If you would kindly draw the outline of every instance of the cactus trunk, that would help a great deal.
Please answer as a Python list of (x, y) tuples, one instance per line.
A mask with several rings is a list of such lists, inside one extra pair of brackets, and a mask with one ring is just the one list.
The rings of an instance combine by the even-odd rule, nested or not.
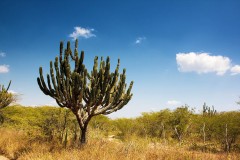
[(81, 129), (81, 133), (80, 144), (85, 144), (87, 141), (86, 137), (87, 133), (87, 127), (85, 127)]
[(89, 117), (89, 121), (88, 119), (84, 124), (82, 124), (81, 119), (81, 117), (78, 117), (80, 116), (76, 114), (76, 118), (80, 129), (80, 140), (79, 138), (80, 142), (80, 145), (85, 144), (87, 141), (87, 130), (88, 124), (90, 120), (90, 119)]

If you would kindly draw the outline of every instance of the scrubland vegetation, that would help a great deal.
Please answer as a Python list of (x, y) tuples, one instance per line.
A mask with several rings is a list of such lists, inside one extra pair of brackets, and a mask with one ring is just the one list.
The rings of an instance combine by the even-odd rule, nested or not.
[(67, 109), (52, 107), (38, 107), (34, 108), (30, 107), (15, 106), (7, 107), (1, 110), (1, 114), (4, 118), (4, 122), (1, 125), (0, 131), (1, 135), (0, 140), (0, 153), (10, 159), (40, 159), (60, 159), (64, 160), (85, 159), (150, 159), (238, 159), (240, 150), (240, 141), (239, 137), (240, 127), (240, 112), (229, 112), (217, 113), (205, 105), (207, 108), (203, 113), (199, 114), (194, 113), (189, 107), (185, 106), (180, 107), (173, 111), (166, 109), (158, 112), (144, 113), (140, 116), (135, 118), (128, 118), (112, 119), (101, 115), (93, 118), (89, 125), (88, 136), (88, 143), (79, 146), (78, 140), (80, 136), (76, 120), (73, 114)]
[[(131, 91), (133, 84), (133, 80), (128, 86), (126, 82), (126, 68), (119, 74), (120, 59), (114, 72), (110, 73), (110, 59), (108, 56), (105, 62), (101, 57), (100, 64), (97, 56), (95, 56), (93, 70), (89, 73), (83, 62), (84, 58), (84, 52), (78, 53), (78, 40), (76, 40), (74, 50), (71, 49), (69, 41), (65, 50), (63, 46), (63, 42), (60, 43), (60, 52), (59, 57), (56, 57), (54, 64), (50, 60), (50, 74), (48, 74), (45, 83), (42, 66), (39, 69), (39, 76), (37, 79), (39, 87), (44, 94), (55, 99), (57, 103), (61, 108), (53, 107), (31, 107), (15, 106), (7, 107), (10, 103), (15, 101), (13, 94), (7, 92), (10, 85), (6, 88), (0, 89), (0, 120), (0, 153), (10, 159), (29, 160), (72, 160), (76, 159), (97, 160), (120, 160), (125, 159), (129, 160), (142, 159), (152, 160), (163, 159), (238, 159), (240, 148), (240, 112), (227, 112), (217, 113), (215, 109), (204, 104), (202, 113), (198, 114), (187, 106), (182, 106), (172, 111), (167, 109), (158, 112), (144, 113), (140, 116), (135, 118), (127, 118), (111, 119), (105, 116), (121, 109), (130, 101), (133, 95)], [(74, 62), (75, 69), (71, 70), (71, 62)]]

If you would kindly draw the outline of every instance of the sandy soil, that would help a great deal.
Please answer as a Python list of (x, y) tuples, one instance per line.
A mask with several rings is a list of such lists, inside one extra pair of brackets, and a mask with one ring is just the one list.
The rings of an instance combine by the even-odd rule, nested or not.
[(9, 160), (9, 159), (5, 157), (0, 155), (0, 160)]

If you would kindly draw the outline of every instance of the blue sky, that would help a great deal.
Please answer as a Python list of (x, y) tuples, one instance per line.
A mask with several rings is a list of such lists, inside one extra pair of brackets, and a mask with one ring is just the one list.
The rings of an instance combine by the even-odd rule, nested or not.
[(28, 106), (54, 104), (54, 100), (44, 95), (38, 87), (36, 80), (38, 76), (38, 68), (42, 66), (45, 74), (49, 72), (49, 61), (54, 59), (59, 53), (59, 41), (74, 42), (74, 38), (79, 38), (79, 50), (85, 50), (85, 63), (89, 71), (92, 67), (94, 56), (110, 56), (112, 69), (116, 66), (117, 58), (121, 58), (121, 67), (127, 69), (127, 82), (134, 80), (133, 99), (121, 110), (111, 115), (111, 117), (133, 117), (138, 115), (142, 112), (156, 111), (167, 108), (173, 109), (179, 106), (186, 104), (200, 111), (204, 102), (215, 107), (219, 111), (239, 110), (240, 106), (236, 104), (240, 95), (240, 23), (240, 2), (236, 0), (204, 0), (200, 1), (190, 0), (167, 0), (163, 1), (159, 0), (145, 1), (141, 0), (101, 1), (94, 0), (84, 1), (53, 1), (24, 1), (0, 0), (0, 83), (5, 85), (12, 79), (11, 90), (21, 95), (18, 103)]

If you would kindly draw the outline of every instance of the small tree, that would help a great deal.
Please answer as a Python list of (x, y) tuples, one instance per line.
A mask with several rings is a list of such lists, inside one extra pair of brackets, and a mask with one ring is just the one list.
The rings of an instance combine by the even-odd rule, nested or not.
[(5, 89), (4, 85), (0, 85), (0, 109), (4, 108), (11, 104), (11, 103), (15, 101), (15, 98), (13, 94), (8, 92), (8, 90), (11, 84), (11, 82), (10, 80), (8, 87), (6, 88)]
[[(205, 132), (208, 131), (209, 131), (209, 123), (206, 121), (209, 121), (212, 117), (217, 115), (217, 112), (214, 108), (214, 106), (212, 106), (212, 110), (209, 106), (208, 107), (204, 101), (202, 115), (203, 116), (202, 121), (203, 119), (203, 125), (201, 130), (202, 130), (203, 141), (205, 145), (207, 133)], [(207, 123), (207, 127), (206, 125)]]
[[(99, 66), (98, 63), (98, 56), (95, 57), (94, 62), (93, 70), (89, 74), (83, 63), (84, 57), (84, 53), (82, 50), (79, 58), (78, 49), (78, 42), (76, 39), (74, 54), (72, 52), (70, 46), (70, 42), (67, 43), (67, 48), (63, 51), (63, 42), (60, 43), (60, 54), (58, 58), (56, 56), (54, 66), (52, 60), (50, 63), (50, 74), (51, 75), (47, 74), (47, 84), (46, 84), (43, 76), (42, 67), (39, 68), (40, 76), (37, 78), (38, 84), (43, 93), (55, 99), (57, 103), (60, 107), (65, 107), (70, 109), (75, 115), (81, 130), (81, 136), (80, 143), (82, 144), (86, 143), (86, 133), (89, 122), (93, 116), (96, 116), (101, 114), (106, 115), (121, 109), (129, 102), (132, 96), (131, 89), (132, 89), (133, 81), (128, 88), (125, 82), (126, 80), (126, 69), (123, 69), (123, 73), (121, 74), (119, 80), (119, 70), (120, 60), (118, 60), (118, 63), (114, 73), (110, 73), (110, 59), (108, 56), (105, 62), (102, 57)], [(69, 64), (71, 59), (74, 63), (73, 65)], [(71, 70), (71, 66), (75, 66), (73, 70)]]
[[(9, 105), (16, 100), (15, 96), (11, 93), (8, 92), (8, 90), (11, 84), (11, 81), (10, 81), (7, 88), (4, 87), (4, 85), (0, 85), (0, 109), (7, 107)], [(0, 114), (0, 122), (3, 123), (3, 119), (4, 121), (2, 114)]]
[(191, 122), (192, 112), (187, 105), (184, 106), (176, 108), (172, 115), (172, 117), (170, 123), (173, 127), (175, 134), (175, 138), (176, 136), (178, 140), (180, 145), (182, 144), (184, 136), (186, 136), (188, 132), (190, 125), (191, 127)]

